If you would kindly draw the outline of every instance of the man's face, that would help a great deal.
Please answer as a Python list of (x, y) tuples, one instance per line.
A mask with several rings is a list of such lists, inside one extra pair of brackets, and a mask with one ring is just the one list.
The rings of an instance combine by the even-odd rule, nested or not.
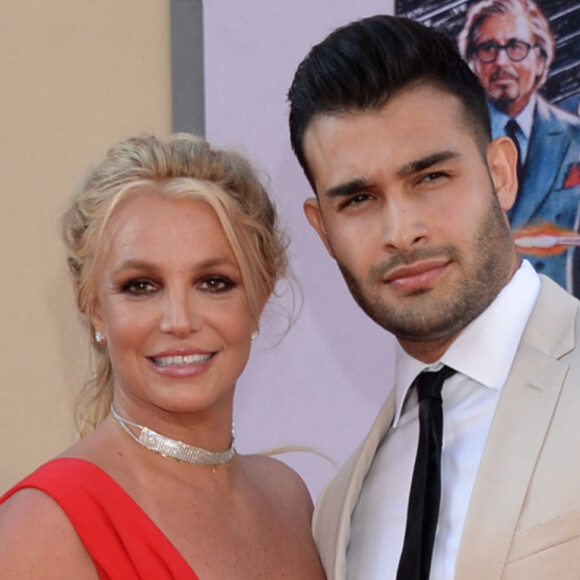
[(527, 56), (518, 62), (511, 60), (505, 50), (499, 50), (495, 61), (487, 63), (483, 62), (475, 53), (469, 63), (483, 86), (490, 102), (500, 110), (514, 117), (525, 107), (532, 93), (539, 88), (542, 76), (546, 63), (538, 48), (534, 46), (535, 40), (531, 23), (526, 15), (503, 14), (488, 16), (474, 36), (474, 43), (476, 47), (492, 42), (498, 45), (504, 46), (516, 40), (524, 42), (531, 46)]
[[(515, 150), (510, 140), (503, 138), (492, 143), (487, 154), (490, 170), (473, 137), (473, 130), (461, 116), (461, 105), (455, 97), (429, 86), (422, 86), (399, 94), (378, 111), (316, 116), (306, 131), (304, 143), (306, 157), (313, 174), (318, 197), (304, 203), (307, 217), (338, 264), (355, 299), (367, 314), (386, 330), (393, 332), (408, 352), (426, 362), (436, 360), (464, 327), (488, 306), (516, 270), (517, 259), (504, 211), (512, 205), (515, 189)], [(498, 193), (496, 198), (492, 176)]]

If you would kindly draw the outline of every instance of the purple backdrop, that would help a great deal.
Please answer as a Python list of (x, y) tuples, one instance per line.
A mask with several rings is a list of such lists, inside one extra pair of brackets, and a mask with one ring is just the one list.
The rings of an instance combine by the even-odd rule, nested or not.
[[(261, 336), (255, 343), (250, 363), (238, 385), (235, 418), (240, 452), (253, 452), (281, 445), (307, 445), (329, 456), (340, 465), (362, 439), (393, 385), (394, 339), (371, 322), (353, 302), (337, 269), (303, 216), (302, 203), (312, 193), (291, 151), (288, 138), (286, 93), (297, 65), (311, 47), (336, 27), (356, 19), (378, 13), (393, 13), (392, 2), (339, 0), (246, 0), (242, 2), (212, 0), (204, 3), (204, 36), (207, 139), (217, 146), (234, 147), (250, 157), (270, 178), (270, 189), (292, 240), (290, 251), (293, 269), (303, 293), (303, 309), (289, 333), (279, 342), (289, 304), (288, 297), (276, 301), (265, 313)], [(336, 470), (335, 466), (310, 453), (293, 453), (279, 456), (303, 476), (314, 498)]]

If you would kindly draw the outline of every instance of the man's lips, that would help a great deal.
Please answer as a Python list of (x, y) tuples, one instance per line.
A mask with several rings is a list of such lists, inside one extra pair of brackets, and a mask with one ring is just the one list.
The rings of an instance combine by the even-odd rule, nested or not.
[(397, 268), (389, 273), (383, 280), (387, 284), (394, 288), (404, 290), (415, 290), (427, 287), (446, 269), (449, 264), (449, 260), (431, 260)]

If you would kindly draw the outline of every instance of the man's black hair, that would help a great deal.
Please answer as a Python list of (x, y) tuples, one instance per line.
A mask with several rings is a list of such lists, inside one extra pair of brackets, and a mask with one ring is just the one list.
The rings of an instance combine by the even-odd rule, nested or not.
[(313, 177), (304, 154), (304, 135), (310, 122), (316, 115), (376, 110), (381, 108), (395, 95), (404, 89), (423, 83), (430, 84), (457, 97), (462, 103), (465, 116), (473, 127), (474, 137), (483, 152), (491, 139), (490, 120), (485, 93), (478, 79), (461, 58), (453, 42), (441, 33), (409, 19), (386, 15), (378, 15), (357, 21), (337, 29), (318, 45), (314, 46), (298, 67), (288, 94), (290, 109), (289, 123), (292, 148), (310, 183), (314, 187)]

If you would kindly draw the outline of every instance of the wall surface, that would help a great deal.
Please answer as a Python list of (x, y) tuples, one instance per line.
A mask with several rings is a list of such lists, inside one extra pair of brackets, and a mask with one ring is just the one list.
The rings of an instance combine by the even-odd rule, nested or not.
[(58, 218), (76, 183), (87, 167), (102, 156), (110, 143), (144, 131), (167, 135), (171, 129), (169, 0), (102, 0), (93, 3), (74, 0), (28, 0), (0, 3), (0, 128), (0, 270), (1, 274), (0, 307), (0, 492), (70, 444), (75, 436), (72, 418), (74, 398), (82, 379), (82, 360), (86, 354), (74, 305), (57, 226)]
[[(393, 13), (393, 4), (386, 0), (297, 0), (287, 1), (245, 0), (239, 3), (228, 0), (207, 0), (204, 5), (206, 136), (214, 145), (234, 147), (244, 152), (269, 176), (270, 188), (292, 240), (290, 250), (293, 268), (303, 293), (303, 310), (289, 333), (279, 341), (286, 320), (283, 308), (290, 303), (285, 299), (279, 300), (265, 313), (261, 336), (255, 343), (250, 363), (238, 385), (236, 396), (236, 432), (241, 452), (252, 452), (269, 447), (288, 445), (306, 445), (329, 456), (338, 464), (342, 463), (363, 437), (391, 388), (393, 380), (394, 339), (370, 321), (357, 307), (349, 294), (336, 266), (303, 216), (302, 203), (312, 193), (291, 151), (288, 139), (286, 94), (297, 66), (313, 44), (319, 43), (332, 29), (356, 19), (379, 13)], [(299, 471), (315, 496), (336, 470), (332, 464), (310, 453), (296, 453), (279, 456)]]

